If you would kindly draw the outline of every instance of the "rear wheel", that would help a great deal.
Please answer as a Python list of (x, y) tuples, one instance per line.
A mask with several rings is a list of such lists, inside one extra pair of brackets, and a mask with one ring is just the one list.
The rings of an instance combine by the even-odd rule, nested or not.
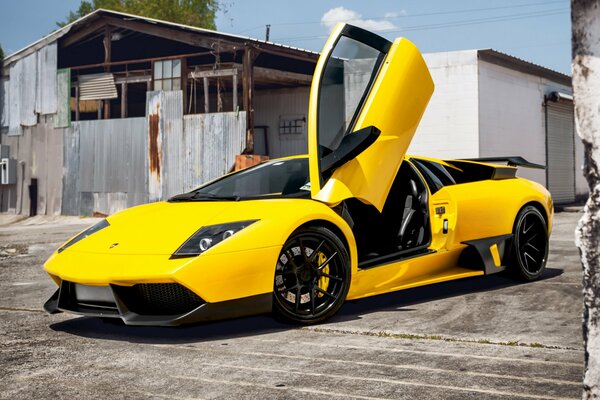
[(348, 254), (341, 240), (332, 232), (328, 229), (323, 227), (308, 227), (296, 231), (283, 246), (276, 266), (274, 286), (274, 312), (276, 316), (288, 322), (307, 324), (312, 324), (320, 322), (334, 315), (342, 305), (347, 295), (350, 283), (350, 266)]
[(532, 206), (527, 206), (522, 208), (516, 218), (513, 230), (513, 245), (508, 264), (509, 271), (518, 278), (527, 281), (531, 281), (539, 278), (544, 273), (548, 252), (548, 232), (547, 225), (543, 216), (538, 209)]

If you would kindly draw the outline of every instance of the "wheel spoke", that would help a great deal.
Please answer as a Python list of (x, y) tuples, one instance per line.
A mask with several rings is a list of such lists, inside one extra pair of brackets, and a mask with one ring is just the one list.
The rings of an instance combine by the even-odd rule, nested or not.
[(285, 251), (286, 257), (287, 255), (288, 260), (294, 269), (295, 270), (297, 270), (298, 267), (293, 258), (293, 254), (290, 254), (290, 251), (286, 249)]
[(315, 291), (314, 287), (315, 286), (311, 287), (309, 292), (310, 294), (311, 310), (311, 314), (314, 315), (315, 313)]
[(326, 291), (317, 286), (316, 285), (315, 290), (322, 294), (327, 296), (335, 300), (337, 297)]
[(529, 262), (527, 261), (528, 257), (535, 265), (537, 263), (535, 258), (532, 257), (529, 253), (525, 252), (523, 256), (526, 264), (526, 268), (530, 271), (532, 270), (529, 267)]
[(300, 304), (301, 294), (301, 287), (298, 285), (297, 284), (298, 287), (296, 291), (295, 304), (295, 305), (294, 309), (296, 314), (298, 313)]
[(538, 252), (541, 252), (538, 248), (534, 246), (528, 241), (523, 247), (524, 247), (524, 248), (528, 246)]
[(316, 248), (311, 255), (309, 259), (309, 261), (311, 264), (314, 260), (320, 249), (325, 242), (324, 240), (319, 243), (319, 244)]
[(300, 238), (298, 238), (297, 241), (299, 245), (301, 252), (303, 258), (305, 262), (307, 262), (309, 261), (307, 256), (306, 254), (306, 250)]
[(319, 270), (323, 269), (326, 265), (328, 265), (331, 260), (339, 253), (335, 252), (329, 257), (329, 258), (316, 268)]
[(523, 221), (523, 234), (527, 234), (529, 231), (534, 225), (535, 224), (531, 224), (528, 228), (526, 224), (527, 219), (526, 217)]
[(325, 277), (329, 279), (341, 282), (343, 281), (343, 279), (335, 276), (333, 276), (327, 273), (320, 271), (319, 274), (320, 277)]

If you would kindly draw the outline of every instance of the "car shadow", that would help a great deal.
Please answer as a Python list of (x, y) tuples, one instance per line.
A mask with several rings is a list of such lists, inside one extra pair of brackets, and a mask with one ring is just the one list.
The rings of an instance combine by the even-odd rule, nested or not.
[[(467, 294), (491, 291), (513, 286), (527, 285), (528, 282), (519, 281), (503, 274), (497, 274), (484, 277), (475, 277), (446, 282), (409, 289), (363, 299), (348, 301), (330, 322), (342, 322), (356, 319), (363, 315), (371, 312), (394, 311), (415, 311), (409, 306), (432, 301), (450, 298)], [(541, 278), (536, 282), (554, 278), (563, 274), (564, 270), (555, 268), (546, 268)]]
[[(257, 336), (299, 328), (295, 326), (279, 322), (269, 315), (251, 317), (179, 327), (154, 327), (126, 326), (118, 320), (106, 322), (98, 318), (88, 317), (81, 317), (70, 319), (50, 325), (52, 330), (83, 337), (105, 340), (124, 341), (135, 343), (164, 344), (181, 344), (197, 342), (220, 341), (240, 337)], [(493, 275), (484, 278), (480, 277), (470, 278), (414, 288), (358, 300), (348, 301), (340, 310), (337, 315), (324, 324), (349, 321), (361, 319), (362, 315), (377, 312), (409, 312), (414, 311), (411, 305), (474, 293), (492, 291), (507, 287), (527, 284), (502, 275)], [(548, 267), (540, 280), (547, 280), (561, 275), (564, 270)]]

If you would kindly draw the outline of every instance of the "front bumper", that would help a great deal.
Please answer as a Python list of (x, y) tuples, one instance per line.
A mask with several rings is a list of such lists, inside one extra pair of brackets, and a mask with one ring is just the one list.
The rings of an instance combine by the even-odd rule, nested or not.
[(176, 283), (148, 284), (141, 284), (130, 286), (111, 285), (107, 286), (93, 286), (83, 285), (63, 280), (59, 288), (44, 305), (44, 309), (51, 314), (65, 311), (82, 315), (109, 318), (121, 318), (126, 325), (174, 326), (193, 323), (267, 313), (272, 310), (272, 292), (238, 299), (212, 303), (208, 303), (185, 287)]

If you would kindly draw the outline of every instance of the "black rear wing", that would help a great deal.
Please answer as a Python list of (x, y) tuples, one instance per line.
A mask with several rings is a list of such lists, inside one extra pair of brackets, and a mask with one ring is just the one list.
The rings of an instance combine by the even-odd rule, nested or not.
[(471, 161), (487, 163), (506, 162), (508, 166), (519, 167), (531, 168), (536, 169), (546, 169), (546, 166), (540, 164), (532, 163), (520, 156), (510, 156), (506, 157), (488, 157), (478, 158), (462, 159), (466, 161)]

